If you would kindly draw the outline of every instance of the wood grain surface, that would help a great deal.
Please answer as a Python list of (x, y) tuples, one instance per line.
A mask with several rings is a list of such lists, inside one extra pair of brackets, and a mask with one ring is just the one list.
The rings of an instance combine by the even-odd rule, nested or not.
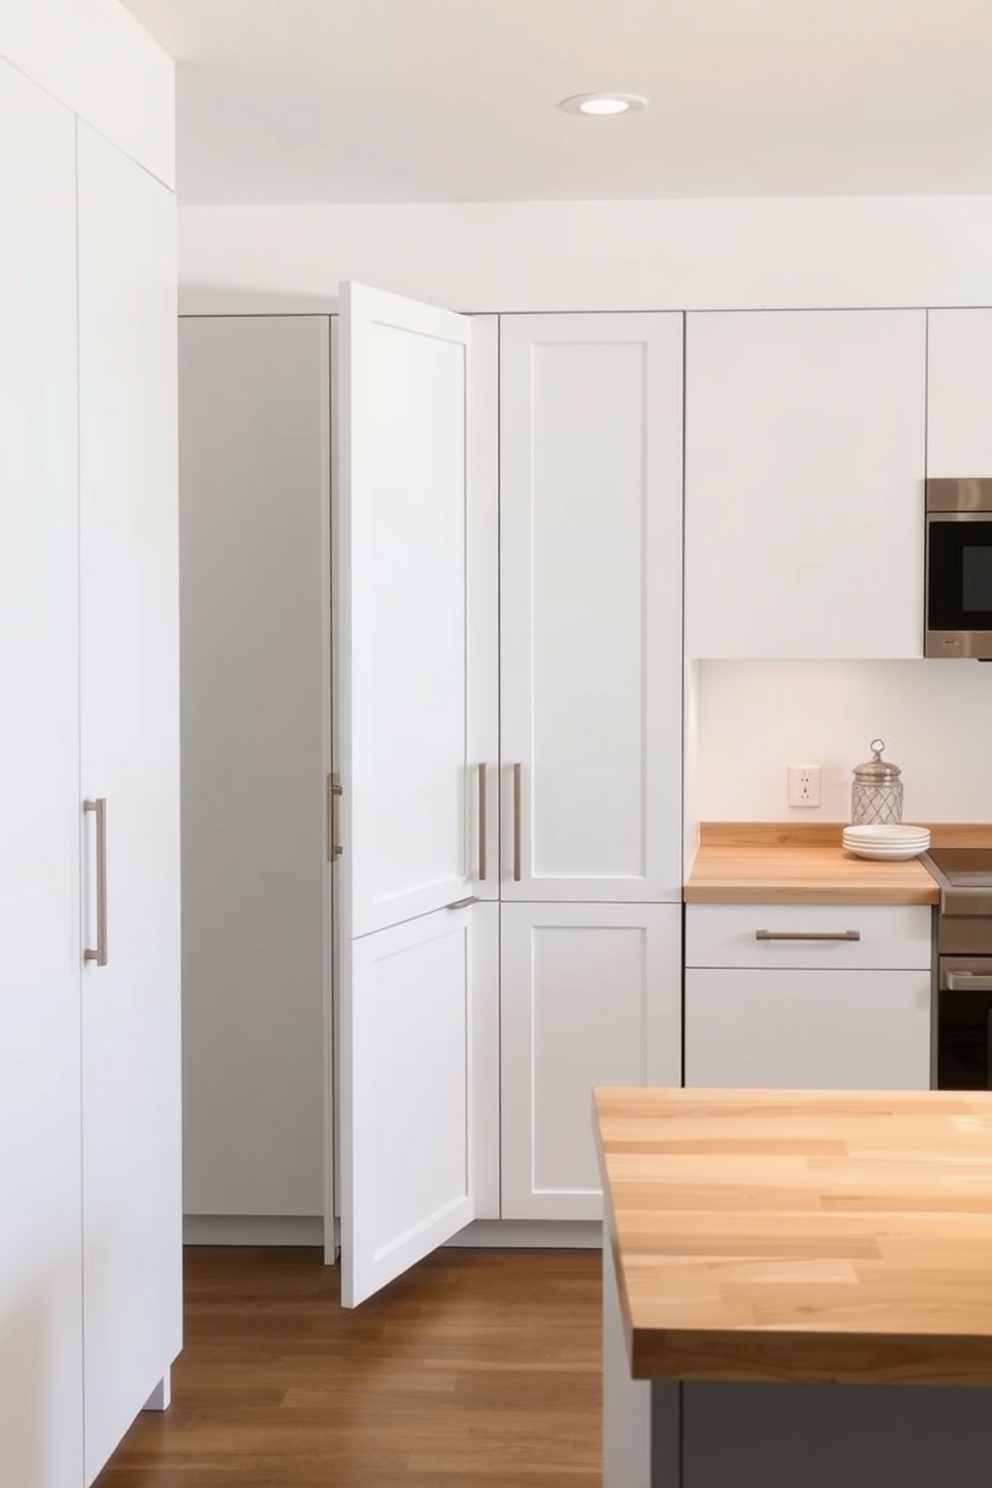
[(173, 1373), (173, 1406), (167, 1414), (142, 1414), (94, 1488), (398, 1488), (598, 1488), (601, 1483), (601, 1258), (599, 1252), (440, 1250), (354, 1312), (339, 1307), (339, 1268), (325, 1268), (316, 1250), (187, 1249), (186, 1258), (186, 1344)]
[(613, 1249), (634, 1377), (646, 1378), (992, 1385), (992, 1095), (951, 1092), (891, 1093), (623, 1089), (596, 1091), (595, 1106)]
[(886, 904), (926, 905), (939, 903), (939, 888), (919, 859), (906, 862), (877, 862), (857, 858), (842, 847), (842, 823), (814, 824), (809, 827), (778, 823), (735, 824), (702, 823), (700, 844), (683, 892), (686, 903)]

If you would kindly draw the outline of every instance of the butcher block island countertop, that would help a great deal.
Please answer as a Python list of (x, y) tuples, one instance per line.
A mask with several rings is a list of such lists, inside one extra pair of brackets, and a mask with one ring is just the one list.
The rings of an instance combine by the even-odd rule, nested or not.
[(638, 1379), (825, 1382), (857, 1384), (992, 1385), (992, 1094), (963, 1092), (904, 1093), (647, 1089), (597, 1089), (595, 1111), (610, 1238), (632, 1373)]
[[(939, 903), (939, 888), (920, 861), (880, 862), (861, 859), (843, 850), (841, 823), (702, 823), (700, 830), (700, 844), (684, 889), (686, 903), (745, 903), (933, 905)], [(992, 825), (931, 825), (932, 845), (992, 845)]]

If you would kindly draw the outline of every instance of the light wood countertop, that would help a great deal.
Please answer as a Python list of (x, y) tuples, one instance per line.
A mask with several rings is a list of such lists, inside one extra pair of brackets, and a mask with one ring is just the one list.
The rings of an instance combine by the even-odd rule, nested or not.
[[(905, 862), (876, 862), (857, 858), (842, 847), (842, 824), (744, 823), (703, 823), (700, 830), (700, 844), (683, 892), (686, 903), (909, 904), (930, 905), (940, 902), (939, 887), (918, 859)], [(992, 845), (992, 825), (953, 825), (931, 825), (933, 845)]]
[(992, 1385), (992, 1093), (944, 1093), (603, 1089), (594, 1095), (609, 1228), (633, 1375), (640, 1378)]

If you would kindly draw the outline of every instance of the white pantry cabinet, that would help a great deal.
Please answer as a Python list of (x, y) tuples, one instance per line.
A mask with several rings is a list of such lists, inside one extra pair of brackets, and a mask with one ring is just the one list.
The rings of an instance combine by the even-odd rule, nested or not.
[(951, 478), (992, 476), (992, 308), (930, 310), (928, 319), (927, 477)]
[(680, 961), (681, 909), (676, 905), (563, 904), (503, 905), (501, 950), (502, 1080), (502, 1218), (511, 1219), (601, 1220), (601, 1188), (592, 1124), (592, 1088), (598, 1085), (680, 1085), (681, 1077)]
[[(87, 946), (97, 946), (101, 907), (107, 922), (107, 964), (84, 963), (82, 997), (82, 1118), (86, 1463), (88, 1479), (96, 1475), (181, 1348), (181, 1235), (179, 644), (175, 203), (171, 192), (82, 122), (77, 127), (79, 308), (79, 420), (81, 784), (84, 798), (106, 802), (106, 839), (101, 852), (98, 816), (86, 814), (83, 925)], [(105, 871), (105, 905), (97, 887)]]
[(685, 1086), (690, 1087), (927, 1089), (931, 1081), (931, 911), (916, 906), (690, 905), (686, 909), (685, 1035)]
[(167, 1404), (169, 1368), (181, 1345), (179, 946), (178, 584), (177, 580), (175, 208), (173, 194), (113, 144), (0, 59), (0, 485), (0, 659), (9, 724), (0, 734), (6, 805), (0, 851), (5, 951), (0, 983), (0, 1188), (5, 1195), (0, 1256), (0, 1481), (32, 1488), (90, 1484), (142, 1406)]
[(503, 316), (500, 329), (500, 715), (503, 820), (501, 894), (504, 901), (674, 902), (681, 894), (681, 574), (682, 316), (677, 314)]
[(4, 947), (0, 974), (0, 1483), (35, 1488), (63, 1488), (82, 1479), (83, 1432), (80, 1114), (81, 1110), (79, 690), (78, 596), (79, 592), (76, 336), (75, 147), (73, 115), (0, 60), (0, 193), (4, 225), (0, 235), (0, 664), (4, 722), (0, 730), (0, 772), (5, 783), (0, 840), (0, 902)]
[[(340, 1216), (345, 1298), (357, 1301), (471, 1218), (598, 1216), (599, 1190), (587, 1112), (592, 1084), (680, 1075), (681, 507), (681, 316), (510, 317), (462, 317), (353, 285), (344, 294), (329, 402), (320, 317), (192, 320), (183, 324), (183, 618), (186, 793), (188, 1195), (196, 1212), (233, 1215), (309, 1213), (318, 1169), (312, 1125), (320, 1047), (318, 901), (326, 928), (332, 897), (312, 832), (336, 848), (336, 1089), (324, 1140), (337, 1151), (336, 1185), (327, 1187), (327, 1249)], [(534, 922), (540, 946), (573, 945), (561, 976), (590, 950), (607, 994), (583, 980), (585, 1019), (579, 1040), (546, 978), (535, 991), (521, 961), (499, 962), (515, 945), (509, 912)], [(342, 795), (317, 791), (322, 686), (333, 680), (333, 762)], [(520, 1010), (536, 994), (544, 1024), (532, 1104), (525, 1106), (526, 1060)], [(338, 410), (330, 442), (338, 458), (329, 545), (319, 538), (327, 407)], [(520, 1166), (531, 1125), (550, 1152), (554, 1182), (545, 1188)], [(334, 569), (334, 627), (320, 615), (321, 564)], [(253, 1122), (264, 1123), (263, 1080), (283, 1118), (249, 1141)], [(244, 919), (265, 928), (264, 956), (238, 933)], [(230, 534), (241, 529), (242, 571), (227, 573)], [(581, 1111), (574, 1152), (554, 1147), (577, 1111)], [(257, 823), (235, 809), (245, 797), (260, 800)], [(290, 970), (291, 1016), (276, 990)], [(220, 660), (234, 671), (231, 687), (216, 686)], [(465, 1165), (461, 1187), (454, 1181), (456, 1136)]]
[(686, 328), (686, 654), (692, 658), (913, 658), (922, 656), (924, 439), (926, 422), (926, 312), (922, 310), (689, 313)]

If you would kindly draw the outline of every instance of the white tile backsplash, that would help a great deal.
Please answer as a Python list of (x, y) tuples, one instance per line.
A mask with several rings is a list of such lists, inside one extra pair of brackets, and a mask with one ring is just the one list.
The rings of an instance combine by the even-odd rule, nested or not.
[[(905, 821), (992, 821), (992, 664), (961, 661), (799, 662), (706, 662), (700, 663), (695, 677), (696, 739), (695, 761), (687, 758), (693, 813), (697, 820), (849, 820), (852, 767), (870, 758), (869, 741), (878, 736), (886, 741), (885, 757), (903, 768)], [(787, 768), (790, 762), (821, 764), (821, 808), (796, 810), (787, 804)]]

